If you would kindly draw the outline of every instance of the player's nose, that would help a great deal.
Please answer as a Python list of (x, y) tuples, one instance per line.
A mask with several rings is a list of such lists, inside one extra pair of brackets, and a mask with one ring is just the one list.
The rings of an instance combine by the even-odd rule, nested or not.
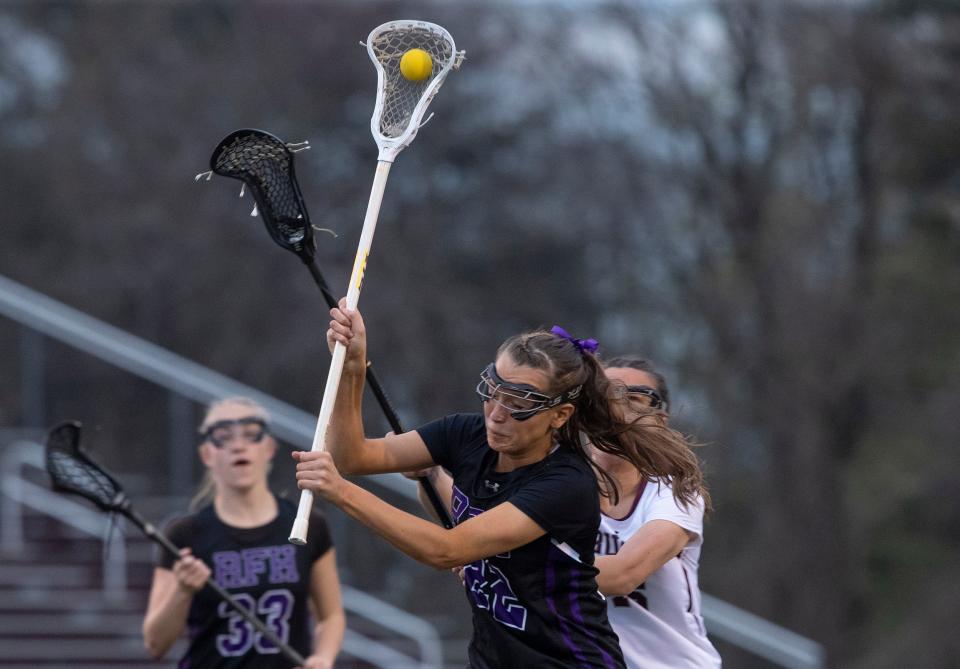
[(504, 423), (510, 416), (510, 412), (499, 403), (491, 401), (491, 408), (490, 415), (491, 419), (498, 423)]

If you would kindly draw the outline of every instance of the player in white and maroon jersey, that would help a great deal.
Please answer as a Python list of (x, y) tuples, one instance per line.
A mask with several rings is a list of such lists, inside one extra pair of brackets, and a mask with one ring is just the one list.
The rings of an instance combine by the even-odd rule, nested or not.
[[(619, 501), (601, 497), (601, 522), (596, 544), (599, 588), (607, 597), (608, 617), (618, 635), (627, 666), (633, 669), (701, 669), (720, 667), (721, 659), (707, 637), (700, 611), (698, 568), (703, 536), (704, 497), (699, 496), (690, 504), (676, 500), (669, 477), (645, 477), (630, 463), (598, 451), (594, 457), (615, 479), (619, 488)], [(619, 357), (606, 362), (606, 373), (612, 382), (621, 384), (621, 392), (628, 409), (646, 413), (653, 409), (666, 422), (669, 397), (666, 382), (650, 363), (638, 357)]]

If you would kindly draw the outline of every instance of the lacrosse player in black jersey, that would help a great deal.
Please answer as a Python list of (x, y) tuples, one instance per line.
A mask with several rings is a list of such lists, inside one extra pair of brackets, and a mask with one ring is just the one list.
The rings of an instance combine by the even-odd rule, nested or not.
[[(699, 557), (703, 543), (703, 517), (710, 498), (704, 484), (693, 500), (679, 501), (674, 498), (670, 480), (644, 479), (630, 462), (600, 451), (593, 453), (596, 462), (605, 468), (616, 482), (619, 499), (616, 503), (609, 495), (600, 497), (601, 521), (595, 549), (598, 587), (607, 598), (608, 619), (618, 636), (628, 669), (715, 669), (722, 664), (706, 633), (701, 615), (698, 582)], [(651, 416), (668, 421), (669, 391), (666, 380), (650, 362), (638, 356), (621, 356), (605, 361), (605, 372), (624, 411), (639, 418)], [(409, 477), (427, 476), (448, 508), (452, 500), (453, 481), (438, 465), (426, 470), (409, 473)], [(696, 458), (691, 457), (687, 465), (691, 477), (702, 477)], [(429, 513), (435, 513), (432, 506), (421, 493), (421, 504)]]
[[(483, 414), (449, 415), (413, 431), (378, 439), (365, 439), (360, 410), (364, 378), (366, 338), (361, 314), (344, 310), (334, 308), (327, 342), (346, 345), (346, 361), (327, 437), (329, 452), (296, 452), (298, 485), (326, 498), (416, 560), (442, 569), (464, 565), (465, 590), (473, 611), (473, 636), (468, 653), (472, 669), (519, 667), (624, 667), (624, 660), (606, 614), (606, 604), (597, 590), (594, 545), (600, 518), (597, 476), (581, 435), (604, 450), (621, 455), (652, 475), (680, 475), (675, 485), (689, 486), (679, 465), (690, 450), (683, 438), (656, 421), (626, 423), (611, 402), (609, 384), (594, 354), (596, 341), (575, 339), (559, 328), (510, 337), (500, 348), (495, 361), (483, 370), (477, 391), (483, 401)], [(457, 525), (450, 531), (393, 507), (368, 492), (342, 479), (336, 467), (352, 475), (416, 470), (439, 464), (454, 475), (452, 511)]]
[[(269, 435), (267, 411), (247, 398), (231, 398), (211, 404), (201, 427), (200, 457), (207, 468), (202, 508), (169, 524), (166, 535), (181, 549), (181, 558), (174, 562), (165, 555), (158, 559), (143, 628), (146, 647), (153, 657), (162, 658), (186, 628), (190, 642), (179, 666), (206, 669), (223, 668), (290, 669), (291, 665), (271, 642), (203, 585), (211, 577), (271, 628), (284, 641), (306, 658), (305, 669), (330, 669), (340, 649), (345, 628), (335, 554), (323, 515), (313, 512), (310, 541), (305, 547), (296, 547), (287, 542), (288, 530), (297, 512), (293, 503), (273, 496), (266, 480), (277, 442)], [(317, 622), (311, 630), (310, 611)]]

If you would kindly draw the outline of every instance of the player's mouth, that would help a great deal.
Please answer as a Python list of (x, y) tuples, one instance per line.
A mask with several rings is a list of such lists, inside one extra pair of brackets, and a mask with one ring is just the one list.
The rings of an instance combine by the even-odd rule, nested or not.
[(503, 441), (509, 439), (509, 435), (504, 434), (487, 428), (488, 440), (499, 441)]
[(239, 467), (248, 466), (252, 464), (250, 460), (245, 459), (241, 458), (234, 461), (232, 464), (233, 467)]

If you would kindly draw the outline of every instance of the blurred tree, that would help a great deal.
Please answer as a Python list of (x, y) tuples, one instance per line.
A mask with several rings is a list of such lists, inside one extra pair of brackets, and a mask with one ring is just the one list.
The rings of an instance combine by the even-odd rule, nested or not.
[[(909, 445), (929, 429), (903, 409), (918, 399), (903, 382), (924, 358), (937, 370), (946, 359), (956, 368), (958, 327), (953, 310), (923, 305), (924, 334), (949, 349), (921, 348), (896, 336), (904, 328), (898, 299), (888, 290), (894, 274), (937, 277), (931, 300), (956, 300), (957, 167), (938, 156), (956, 155), (957, 121), (945, 111), (960, 95), (956, 64), (957, 17), (919, 10), (905, 18), (865, 6), (852, 9), (781, 3), (738, 2), (655, 19), (626, 5), (616, 12), (621, 26), (631, 26), (644, 64), (618, 97), (625, 100), (633, 83), (641, 90), (650, 121), (641, 149), (619, 156), (636, 176), (637, 208), (643, 234), (623, 226), (624, 253), (637, 252), (639, 270), (631, 289), (642, 288), (646, 276), (666, 276), (666, 290), (623, 296), (674, 317), (670, 330), (687, 336), (677, 353), (678, 366), (709, 395), (708, 420), (697, 430), (722, 444), (710, 452), (720, 510), (705, 564), (705, 581), (725, 596), (826, 642), (837, 659), (852, 660), (865, 617), (889, 630), (889, 618), (874, 617), (879, 603), (875, 582), (913, 583), (920, 564), (900, 559), (873, 573), (864, 570), (862, 534), (888, 534), (890, 517), (860, 525), (855, 517), (876, 500), (858, 493), (877, 448), (895, 430), (901, 442), (890, 446), (908, 460)], [(941, 531), (920, 560), (956, 574), (956, 561), (943, 559), (956, 542)], [(922, 641), (931, 667), (956, 660), (956, 648), (945, 638)], [(911, 609), (932, 616), (944, 599), (923, 606), (926, 594), (913, 593)], [(918, 645), (903, 644), (893, 667), (916, 655)], [(939, 252), (919, 262), (917, 243), (938, 245)], [(914, 489), (898, 501), (921, 506), (923, 494)], [(915, 296), (923, 289), (912, 280), (898, 292)], [(952, 380), (932, 391), (956, 397)], [(897, 534), (896, 546), (915, 544), (915, 538)], [(894, 392), (899, 408), (885, 414)], [(938, 429), (956, 430), (938, 416)]]
[[(718, 508), (709, 528), (703, 568), (704, 589), (828, 643), (836, 661), (861, 666), (947, 666), (959, 656), (954, 636), (932, 622), (955, 619), (957, 603), (940, 591), (960, 574), (956, 559), (960, 522), (953, 448), (958, 439), (960, 177), (957, 173), (960, 18), (953, 2), (521, 3), (375, 2), (363, 3), (10, 3), (0, 6), (0, 193), (4, 206), (0, 272), (313, 412), (325, 376), (324, 307), (300, 262), (268, 241), (249, 198), (237, 201), (235, 181), (192, 182), (220, 138), (237, 127), (262, 127), (290, 141), (311, 140), (312, 150), (298, 155), (298, 174), (315, 224), (340, 236), (320, 235), (319, 259), (333, 288), (346, 284), (377, 154), (368, 127), (375, 91), (375, 73), (358, 41), (383, 20), (416, 15), (445, 25), (469, 53), (462, 72), (452, 75), (430, 109), (437, 114), (392, 170), (361, 302), (370, 327), (371, 355), (407, 426), (449, 411), (476, 407), (472, 381), (504, 337), (520, 329), (559, 323), (579, 336), (598, 336), (608, 353), (638, 350), (661, 362), (675, 382), (679, 423), (712, 445), (704, 451)], [(52, 412), (102, 425), (99, 439), (121, 470), (157, 471), (166, 451), (162, 393), (53, 346), (46, 372)], [(416, 599), (417, 585), (441, 583), (358, 531), (354, 581), (421, 610), (435, 606)], [(16, 355), (0, 356), (2, 378), (18, 377)], [(468, 635), (465, 617), (447, 620), (450, 635)], [(6, 392), (0, 421), (17, 421)], [(4, 352), (14, 350), (16, 333), (1, 331)], [(749, 666), (750, 659), (730, 653), (729, 666)]]

